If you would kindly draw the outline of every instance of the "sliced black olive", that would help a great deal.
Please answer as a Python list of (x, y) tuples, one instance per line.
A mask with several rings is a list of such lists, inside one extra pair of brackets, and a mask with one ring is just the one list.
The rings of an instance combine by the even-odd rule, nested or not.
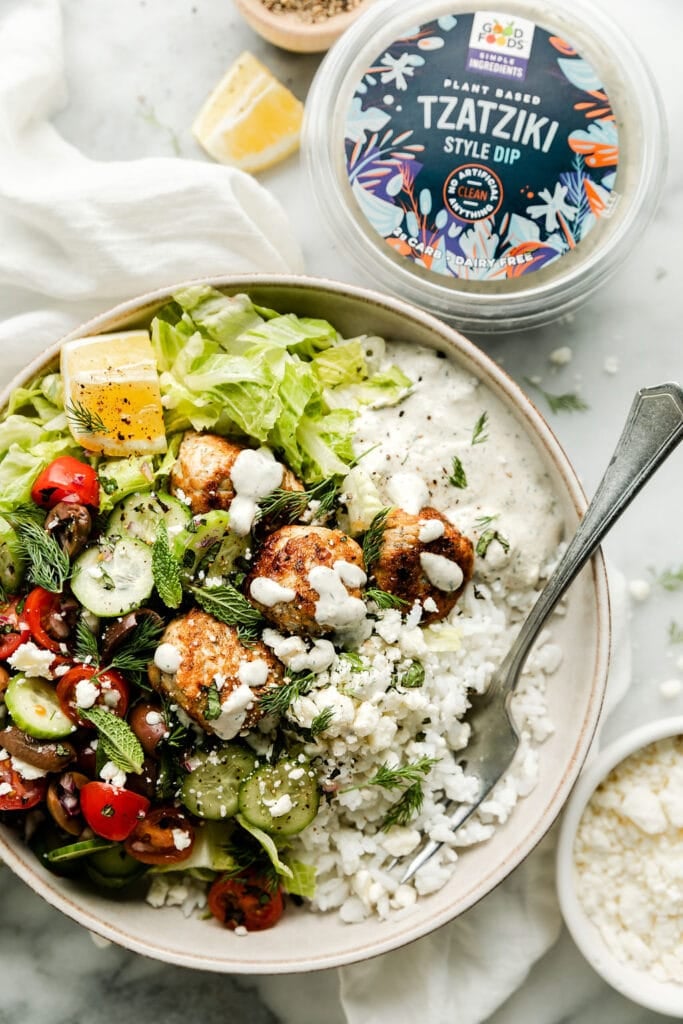
[(86, 506), (69, 502), (59, 502), (51, 509), (46, 518), (44, 526), (46, 531), (52, 535), (65, 553), (72, 559), (86, 547), (92, 528), (92, 520), (90, 512)]
[(102, 657), (105, 662), (109, 662), (116, 651), (131, 635), (134, 631), (146, 618), (162, 630), (164, 625), (163, 619), (154, 610), (143, 607), (128, 613), (118, 620), (113, 621), (105, 630), (102, 643)]
[(38, 740), (30, 736), (15, 726), (11, 725), (0, 731), (0, 745), (12, 755), (36, 768), (46, 771), (58, 771), (62, 769), (76, 758), (76, 751), (73, 745), (65, 740), (51, 741)]

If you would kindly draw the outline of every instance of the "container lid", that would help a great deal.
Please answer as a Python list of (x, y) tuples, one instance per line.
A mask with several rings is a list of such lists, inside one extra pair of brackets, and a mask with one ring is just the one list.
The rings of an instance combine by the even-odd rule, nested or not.
[(565, 314), (593, 292), (628, 254), (637, 254), (639, 236), (655, 209), (665, 165), (665, 132), (658, 93), (641, 58), (613, 21), (573, 0), (570, 10), (554, 0), (503, 0), (485, 7), (474, 0), (379, 0), (341, 38), (322, 63), (309, 94), (303, 136), (303, 156), (317, 204), (330, 233), (373, 281), (465, 328), (486, 332), (537, 325)]

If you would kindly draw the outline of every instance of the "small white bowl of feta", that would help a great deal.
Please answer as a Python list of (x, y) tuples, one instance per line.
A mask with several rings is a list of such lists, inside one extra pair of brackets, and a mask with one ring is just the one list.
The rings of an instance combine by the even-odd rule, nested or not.
[(557, 858), (557, 889), (564, 920), (576, 944), (589, 963), (612, 987), (633, 1001), (658, 1012), (683, 1018), (683, 716), (674, 716), (637, 727), (604, 749), (585, 769), (567, 805), (561, 826)]

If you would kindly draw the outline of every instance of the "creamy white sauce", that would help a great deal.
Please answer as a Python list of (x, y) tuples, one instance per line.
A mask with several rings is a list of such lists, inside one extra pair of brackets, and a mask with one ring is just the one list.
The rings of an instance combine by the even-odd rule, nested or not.
[(329, 668), (335, 660), (336, 654), (334, 645), (326, 639), (315, 640), (309, 650), (303, 638), (296, 636), (283, 637), (278, 631), (271, 629), (266, 629), (263, 633), (263, 641), (272, 649), (275, 656), (293, 672), (309, 671), (317, 674)]
[(221, 704), (221, 712), (218, 718), (211, 722), (212, 729), (221, 739), (230, 740), (238, 734), (244, 725), (247, 716), (247, 712), (254, 702), (254, 695), (250, 686), (240, 682), (240, 686), (236, 687)]
[(155, 651), (154, 660), (155, 666), (162, 672), (166, 674), (175, 674), (178, 670), (182, 661), (182, 656), (179, 650), (173, 644), (165, 642), (159, 645)]
[(420, 542), (426, 544), (431, 542), (443, 536), (445, 531), (444, 523), (438, 519), (431, 519), (427, 520), (420, 520), (419, 538)]
[(443, 592), (451, 592), (457, 590), (462, 584), (464, 577), (462, 570), (457, 563), (442, 556), (422, 551), (420, 555), (420, 563), (423, 571), (432, 585)]
[(355, 627), (366, 618), (366, 606), (361, 599), (349, 595), (342, 579), (336, 570), (336, 566), (349, 564), (337, 562), (334, 568), (323, 566), (316, 566), (308, 573), (308, 583), (320, 596), (315, 605), (315, 618), (318, 623), (335, 630), (344, 630)]
[(390, 476), (386, 484), (386, 490), (391, 504), (400, 508), (410, 514), (417, 515), (430, 501), (430, 494), (428, 486), (422, 476), (415, 472), (397, 472)]
[(232, 484), (235, 491), (235, 496), (230, 505), (230, 525), (234, 532), (240, 536), (246, 536), (252, 528), (258, 509), (258, 500), (266, 496), (281, 485), (284, 471), (282, 464), (277, 462), (271, 450), (265, 446), (258, 449), (244, 449), (236, 458), (230, 474)]
[(252, 582), (250, 586), (250, 593), (253, 599), (267, 607), (273, 607), (277, 604), (284, 603), (290, 603), (295, 599), (296, 593), (294, 589), (283, 586), (268, 577), (256, 577)]
[(259, 658), (251, 660), (244, 660), (240, 662), (237, 674), (241, 684), (251, 687), (257, 687), (262, 686), (266, 683), (269, 673), (269, 664), (264, 660)]
[(356, 588), (364, 586), (367, 581), (366, 573), (357, 565), (343, 560), (338, 560), (333, 563), (333, 568), (345, 586)]
[[(357, 420), (354, 447), (357, 454), (363, 453), (362, 468), (371, 478), (385, 506), (395, 504), (418, 515), (417, 503), (397, 492), (401, 483), (408, 492), (409, 481), (419, 493), (421, 507), (432, 505), (475, 543), (487, 527), (481, 525), (482, 516), (497, 516), (488, 528), (496, 528), (511, 546), (503, 565), (497, 542), (490, 544), (491, 559), (476, 557), (476, 573), (481, 580), (500, 578), (504, 584), (535, 585), (541, 568), (553, 555), (563, 532), (551, 481), (523, 426), (489, 389), (449, 359), (439, 357), (435, 351), (405, 342), (387, 343), (387, 358), (398, 364), (415, 383), (414, 391), (395, 408), (362, 409)], [(455, 457), (460, 458), (468, 484), (462, 490), (449, 483)], [(484, 412), (488, 415), (480, 443), (472, 444), (474, 427)], [(421, 492), (416, 477), (422, 481)]]

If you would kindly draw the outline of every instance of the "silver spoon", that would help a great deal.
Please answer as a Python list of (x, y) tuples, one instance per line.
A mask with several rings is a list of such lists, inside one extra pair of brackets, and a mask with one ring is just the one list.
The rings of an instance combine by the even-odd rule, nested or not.
[[(509, 712), (510, 700), (525, 661), (533, 644), (551, 612), (579, 572), (594, 553), (609, 530), (642, 487), (683, 438), (683, 391), (677, 383), (667, 383), (638, 391), (612, 458), (571, 542), (524, 623), (511, 649), (493, 676), (485, 694), (472, 696), (467, 716), (471, 734), (467, 747), (457, 756), (466, 774), (478, 780), (477, 796), (471, 803), (458, 805), (450, 817), (451, 827), (455, 831), (471, 816), (511, 764), (520, 740)], [(443, 843), (428, 841), (404, 870), (400, 883), (407, 882), (437, 851)]]

